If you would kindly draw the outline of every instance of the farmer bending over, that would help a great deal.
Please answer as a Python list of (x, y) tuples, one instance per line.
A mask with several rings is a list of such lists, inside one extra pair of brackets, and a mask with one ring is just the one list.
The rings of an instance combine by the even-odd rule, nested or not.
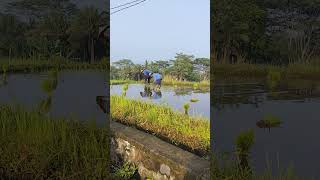
[(161, 84), (162, 78), (161, 74), (157, 73), (153, 73), (152, 75), (154, 80), (154, 82), (157, 86), (161, 87)]
[(152, 72), (150, 70), (144, 69), (140, 72), (142, 72), (144, 76), (145, 84), (147, 81), (149, 85), (151, 77)]

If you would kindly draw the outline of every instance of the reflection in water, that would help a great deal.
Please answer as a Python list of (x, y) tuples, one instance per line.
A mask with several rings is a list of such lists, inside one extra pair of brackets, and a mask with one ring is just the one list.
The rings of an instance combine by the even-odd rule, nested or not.
[[(213, 147), (218, 152), (233, 151), (234, 147), (234, 141), (238, 134), (245, 129), (253, 128), (255, 132), (255, 142), (252, 148), (252, 160), (250, 163), (255, 170), (259, 173), (266, 169), (267, 166), (276, 173), (279, 168), (277, 162), (281, 164), (280, 168), (288, 167), (293, 164), (295, 173), (302, 176), (315, 176), (315, 179), (319, 179), (318, 162), (320, 161), (320, 155), (313, 153), (320, 151), (319, 137), (318, 128), (320, 124), (319, 118), (320, 114), (319, 108), (320, 96), (320, 83), (313, 81), (278, 81), (275, 83), (259, 80), (248, 80), (242, 84), (237, 81), (232, 82), (226, 81), (221, 81), (216, 84), (211, 97), (212, 109), (214, 117), (219, 117), (211, 125), (212, 132), (215, 133)], [(267, 129), (271, 133), (266, 133), (259, 128)], [(273, 114), (268, 116), (264, 113)]]
[[(159, 104), (163, 104), (183, 113), (184, 113), (183, 105), (187, 102), (194, 98), (199, 100), (190, 104), (190, 108), (188, 110), (188, 114), (191, 116), (199, 116), (207, 118), (209, 121), (210, 115), (210, 99), (209, 92), (195, 92), (191, 86), (191, 88), (183, 87), (178, 88), (170, 86), (162, 86), (161, 89), (154, 89), (152, 85), (150, 86), (146, 86), (142, 84), (130, 84), (126, 96), (127, 98), (132, 99), (140, 100), (154, 103)], [(112, 85), (110, 89), (110, 95), (121, 95), (121, 85)], [(177, 95), (177, 91), (182, 91), (186, 93), (183, 95)]]
[(49, 113), (52, 105), (52, 96), (49, 96), (43, 100), (42, 99), (39, 106), (40, 112), (47, 114)]
[[(59, 76), (55, 73), (51, 72), (51, 74), (46, 73), (14, 74), (8, 74), (7, 79), (9, 83), (5, 86), (0, 86), (0, 103), (3, 104), (20, 105), (28, 109), (34, 109), (43, 106), (44, 112), (49, 110), (49, 114), (51, 117), (58, 118), (64, 117), (65, 118), (71, 117), (76, 120), (83, 121), (90, 119), (96, 119), (99, 125), (105, 125), (106, 121), (105, 115), (97, 105), (95, 99), (97, 95), (104, 95), (109, 94), (108, 87), (105, 81), (104, 73), (83, 71), (76, 72), (68, 71), (59, 72)], [(58, 80), (54, 81), (44, 83), (49, 78)], [(51, 92), (51, 98), (50, 100), (49, 93)], [(2, 77), (0, 73), (0, 82)], [(55, 91), (51, 91), (52, 87)]]
[(140, 92), (141, 97), (146, 98), (144, 97), (148, 97), (154, 99), (160, 99), (162, 96), (161, 89), (159, 88), (153, 87), (155, 88), (151, 88), (151, 86), (147, 85), (145, 85), (144, 90), (143, 92)]
[(4, 86), (8, 84), (7, 78), (7, 74), (5, 73), (4, 72), (2, 76), (1, 85), (0, 86)]
[(267, 116), (261, 120), (256, 122), (257, 127), (262, 128), (268, 128), (270, 133), (270, 129), (273, 128), (280, 127), (280, 126), (283, 122), (279, 119), (281, 118), (271, 115), (269, 115)]

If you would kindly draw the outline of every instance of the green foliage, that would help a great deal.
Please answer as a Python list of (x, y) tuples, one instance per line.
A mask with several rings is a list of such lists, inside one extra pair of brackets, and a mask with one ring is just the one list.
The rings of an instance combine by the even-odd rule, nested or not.
[(125, 179), (123, 180), (128, 180), (132, 178), (134, 175), (135, 174), (137, 173), (137, 169), (138, 169), (136, 165), (132, 163), (127, 162), (123, 164), (123, 166), (118, 169), (117, 170), (114, 175), (118, 178)]
[(114, 96), (114, 95), (110, 97), (110, 106), (111, 116), (113, 120), (129, 125), (137, 127), (155, 135), (156, 136), (162, 137), (174, 144), (182, 145), (192, 151), (197, 152), (201, 155), (203, 155), (209, 151), (210, 143), (210, 120), (198, 117), (191, 117), (180, 112), (172, 110), (172, 109), (164, 105), (160, 105), (137, 100), (128, 99), (122, 96)]
[(34, 110), (29, 112), (24, 110), (23, 108), (7, 106), (0, 106), (0, 136), (1, 134), (0, 142), (1, 146), (0, 151), (0, 176), (5, 179), (66, 179), (70, 178), (75, 179), (108, 179), (109, 175), (107, 168), (109, 164), (109, 135), (106, 127), (98, 127), (94, 125), (95, 121), (87, 121), (88, 123), (83, 123), (69, 119), (53, 119), (38, 112), (38, 110)]
[(270, 70), (267, 76), (267, 82), (268, 86), (271, 90), (275, 88), (279, 83), (279, 82), (281, 79), (281, 73), (277, 71), (274, 71)]
[(125, 96), (128, 89), (128, 84), (124, 84), (122, 87), (122, 92), (123, 96)]
[(254, 132), (251, 128), (250, 130), (244, 131), (239, 134), (236, 139), (236, 149), (239, 154), (248, 154), (250, 149), (254, 143)]
[(190, 104), (189, 103), (185, 103), (183, 106), (184, 110), (184, 112), (187, 116), (188, 115), (189, 107), (190, 109)]
[[(169, 77), (171, 82), (175, 81), (179, 83), (183, 81), (208, 81), (210, 77), (209, 66), (210, 68), (210, 60), (207, 58), (200, 58), (194, 59), (194, 56), (181, 53), (178, 53), (173, 60), (167, 61), (163, 60), (155, 61), (148, 61), (147, 65), (149, 70), (153, 72), (157, 72), (161, 73), (164, 77), (163, 79), (163, 83), (167, 83), (168, 81), (165, 82), (165, 77)], [(127, 59), (123, 59), (112, 63), (111, 68), (111, 79), (126, 80), (141, 80), (142, 75), (141, 71), (145, 66), (138, 64), (134, 64), (131, 60)]]
[(50, 94), (56, 89), (57, 85), (57, 81), (53, 79), (47, 79), (43, 81), (42, 80), (41, 86), (42, 90), (47, 93)]
[(194, 102), (198, 102), (199, 100), (200, 99), (193, 98), (189, 101)]
[[(97, 42), (101, 26), (106, 24), (107, 20), (103, 12), (99, 13), (97, 9), (92, 7), (85, 7), (78, 9), (74, 3), (69, 0), (59, 0), (55, 1), (49, 0), (45, 1), (31, 0), (21, 0), (5, 4), (10, 14), (4, 14), (0, 13), (0, 56), (8, 57), (10, 59), (14, 58), (46, 60), (51, 60), (56, 58), (65, 59), (75, 58), (84, 61), (91, 59), (91, 64), (96, 58), (106, 57), (107, 53), (104, 51), (107, 47), (107, 43), (103, 44), (104, 48), (101, 48)], [(24, 17), (30, 21), (24, 21), (19, 17), (12, 14), (18, 14)], [(96, 56), (94, 49), (99, 53)]]

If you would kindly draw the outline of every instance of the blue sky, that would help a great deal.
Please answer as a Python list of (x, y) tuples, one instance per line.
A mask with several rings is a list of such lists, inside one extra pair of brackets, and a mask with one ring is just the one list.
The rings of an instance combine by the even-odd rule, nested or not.
[[(145, 60), (158, 60), (162, 59), (166, 60), (173, 59), (176, 53), (181, 52), (188, 54), (192, 54), (198, 57), (205, 57), (209, 58), (210, 54), (210, 0), (148, 0), (136, 6), (114, 14), (110, 16), (111, 56), (112, 62), (122, 59), (130, 59), (136, 63), (144, 63)], [(110, 4), (111, 8), (124, 3), (129, 2), (133, 0), (111, 0)]]

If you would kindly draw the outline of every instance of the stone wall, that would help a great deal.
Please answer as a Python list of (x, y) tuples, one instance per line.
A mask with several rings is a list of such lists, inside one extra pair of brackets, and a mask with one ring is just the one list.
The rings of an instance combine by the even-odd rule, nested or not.
[(111, 156), (113, 161), (116, 162), (122, 160), (133, 163), (138, 166), (138, 171), (141, 179), (145, 179), (147, 177), (157, 180), (179, 179), (209, 179), (209, 161), (181, 149), (173, 145), (163, 141), (156, 137), (138, 130), (112, 121), (110, 126), (112, 134), (111, 143)]

